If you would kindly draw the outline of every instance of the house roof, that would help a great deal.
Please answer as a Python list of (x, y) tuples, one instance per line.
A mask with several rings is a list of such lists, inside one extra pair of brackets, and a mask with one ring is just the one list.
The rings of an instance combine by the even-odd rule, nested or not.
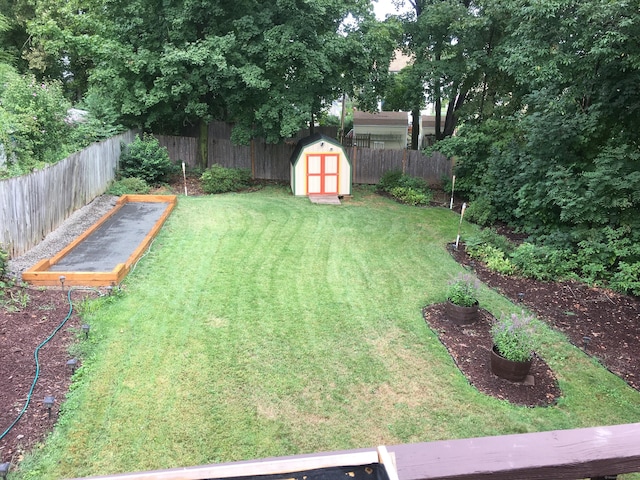
[[(422, 123), (423, 127), (426, 127), (435, 128), (436, 124), (436, 117), (434, 116), (422, 116)], [(441, 126), (444, 127), (446, 118), (444, 115), (441, 118)]]
[(304, 148), (310, 145), (319, 141), (324, 141), (332, 144), (338, 147), (344, 151), (342, 145), (335, 139), (326, 135), (319, 133), (315, 133), (315, 134), (305, 137), (299, 140), (290, 158), (290, 163), (295, 164)]
[(354, 126), (373, 125), (398, 126), (408, 126), (408, 116), (406, 112), (397, 112), (387, 111), (372, 113), (365, 112), (354, 110), (353, 119)]

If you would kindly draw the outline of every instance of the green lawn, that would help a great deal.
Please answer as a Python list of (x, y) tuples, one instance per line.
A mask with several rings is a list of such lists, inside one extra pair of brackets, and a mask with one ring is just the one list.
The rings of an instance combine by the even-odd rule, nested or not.
[[(312, 205), (306, 198), (293, 198), (285, 189), (273, 187), (255, 193), (182, 198), (151, 249), (125, 281), (124, 295), (83, 305), (84, 319), (92, 325), (90, 340), (82, 343), (86, 362), (77, 374), (57, 427), (43, 448), (37, 448), (16, 478), (50, 479), (152, 469), (429, 440), (515, 433), (634, 422), (640, 418), (640, 395), (566, 342), (562, 335), (543, 331), (541, 353), (557, 374), (564, 396), (556, 407), (522, 408), (482, 395), (469, 385), (421, 316), (421, 306), (445, 300), (446, 283), (461, 270), (445, 250), (444, 243), (455, 240), (459, 217), (449, 210), (406, 207), (360, 190), (340, 207)], [(517, 308), (488, 288), (481, 289), (481, 304), (496, 314)]]

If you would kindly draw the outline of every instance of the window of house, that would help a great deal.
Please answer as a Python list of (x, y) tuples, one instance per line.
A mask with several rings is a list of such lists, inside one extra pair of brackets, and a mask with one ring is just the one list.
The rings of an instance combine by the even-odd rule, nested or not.
[(373, 149), (384, 149), (385, 142), (381, 141), (374, 141), (373, 144)]

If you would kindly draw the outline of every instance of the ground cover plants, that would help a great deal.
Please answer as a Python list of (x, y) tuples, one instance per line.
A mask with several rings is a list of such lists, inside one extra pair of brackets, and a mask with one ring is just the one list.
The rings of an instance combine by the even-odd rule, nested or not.
[[(423, 306), (446, 301), (447, 283), (464, 270), (444, 248), (456, 235), (460, 217), (446, 208), (413, 208), (361, 189), (341, 206), (320, 206), (290, 195), (286, 188), (270, 186), (254, 193), (183, 197), (150, 250), (124, 284), (122, 294), (82, 304), (83, 320), (92, 325), (91, 340), (80, 345), (84, 365), (78, 370), (56, 428), (44, 447), (36, 449), (14, 476), (25, 479), (53, 479), (410, 442), (635, 422), (640, 414), (639, 393), (578, 350), (560, 334), (541, 324), (539, 352), (556, 374), (563, 396), (557, 403), (545, 408), (525, 408), (482, 394), (468, 382), (422, 316)], [(483, 285), (477, 292), (482, 306), (496, 316), (521, 311), (521, 307)]]

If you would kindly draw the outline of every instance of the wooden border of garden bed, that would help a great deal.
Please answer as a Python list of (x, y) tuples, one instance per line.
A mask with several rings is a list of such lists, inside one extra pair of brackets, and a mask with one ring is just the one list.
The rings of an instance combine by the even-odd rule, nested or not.
[[(119, 285), (149, 246), (172, 211), (177, 203), (177, 195), (123, 195), (118, 201), (116, 206), (102, 217), (93, 225), (52, 258), (40, 261), (30, 269), (22, 273), (22, 280), (36, 286), (61, 286), (60, 277), (65, 276), (64, 286), (100, 286)], [(118, 264), (111, 272), (96, 272), (50, 271), (51, 267), (56, 264), (75, 247), (83, 241), (126, 204), (135, 202), (154, 203), (168, 203), (167, 208), (142, 241), (135, 249), (125, 263)]]

